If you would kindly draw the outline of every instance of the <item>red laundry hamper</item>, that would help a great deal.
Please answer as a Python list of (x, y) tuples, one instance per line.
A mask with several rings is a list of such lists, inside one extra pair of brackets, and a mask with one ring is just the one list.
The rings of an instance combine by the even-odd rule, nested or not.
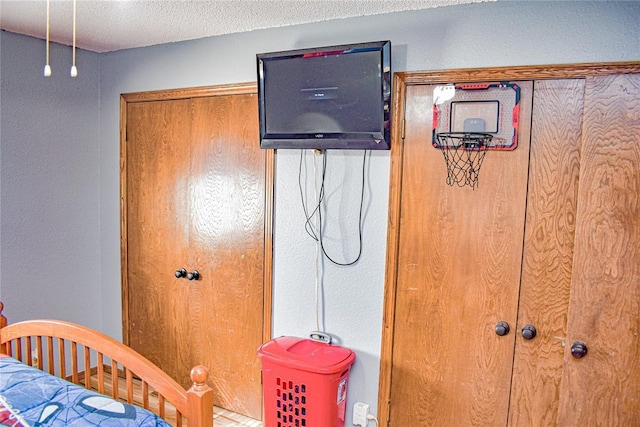
[[(349, 349), (331, 344), (329, 336), (316, 332), (311, 335), (314, 339), (305, 339), (287, 336), (276, 338), (262, 345), (258, 350), (258, 355), (261, 359), (263, 371), (264, 412), (264, 427), (343, 427), (345, 420), (346, 401), (349, 370), (355, 359), (355, 353)], [(323, 342), (316, 339), (323, 338)]]

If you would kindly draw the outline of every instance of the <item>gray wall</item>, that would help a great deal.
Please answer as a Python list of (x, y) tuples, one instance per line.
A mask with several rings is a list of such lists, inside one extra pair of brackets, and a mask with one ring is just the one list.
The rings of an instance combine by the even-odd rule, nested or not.
[(100, 196), (99, 55), (92, 52), (78, 52), (77, 63), (80, 75), (77, 79), (70, 79), (71, 48), (55, 44), (51, 46), (52, 77), (44, 78), (45, 46), (43, 41), (6, 32), (0, 32), (0, 169), (1, 175), (0, 248), (0, 297), (6, 306), (5, 313), (11, 322), (40, 317), (64, 318), (101, 329), (103, 324), (100, 314), (102, 310), (100, 266)]
[[(116, 338), (121, 336), (119, 213), (119, 97), (120, 93), (255, 81), (255, 53), (374, 40), (391, 39), (394, 71), (630, 60), (640, 60), (640, 4), (635, 2), (501, 2), (458, 6), (272, 29), (98, 55), (100, 67), (95, 66), (95, 54), (80, 51), (79, 58), (94, 65), (80, 67), (81, 79), (92, 79), (94, 90), (86, 90), (82, 82), (57, 81), (53, 95), (40, 89), (38, 99), (5, 98), (5, 92), (28, 92), (45, 84), (40, 76), (44, 54), (43, 42), (19, 36), (2, 35), (2, 297), (8, 305), (19, 304), (21, 309), (7, 308), (12, 317), (52, 316), (82, 319)], [(358, 400), (368, 403), (376, 410), (386, 248), (386, 229), (389, 176), (389, 152), (374, 152), (368, 161), (363, 259), (353, 267), (337, 267), (323, 260), (320, 265), (320, 298), (323, 303), (323, 326), (343, 345), (355, 350), (358, 358), (351, 373), (348, 407)], [(305, 234), (302, 210), (297, 188), (299, 151), (277, 152), (276, 183), (273, 335), (305, 336), (315, 328), (316, 244)], [(328, 239), (331, 254), (350, 256), (358, 245), (352, 228), (357, 215), (362, 152), (330, 152), (327, 183), (330, 225)], [(49, 132), (75, 108), (69, 100), (71, 90), (87, 105), (61, 135)], [(32, 132), (37, 132), (42, 145), (49, 134), (55, 145), (34, 153)], [(49, 96), (51, 120), (33, 112)], [(85, 237), (60, 235), (51, 226), (74, 231), (80, 223)], [(70, 139), (86, 132), (78, 150), (67, 147)], [(29, 210), (37, 200), (47, 228)], [(56, 277), (52, 269), (62, 257), (66, 270)], [(22, 305), (29, 296), (43, 296), (35, 306)], [(103, 310), (87, 310), (87, 302), (95, 302)], [(81, 263), (85, 277), (71, 272)], [(16, 75), (21, 81), (5, 81), (5, 74)], [(20, 118), (27, 126), (13, 125)], [(5, 122), (11, 137), (5, 137)], [(41, 159), (34, 164), (31, 154)], [(312, 155), (306, 159), (311, 169)]]

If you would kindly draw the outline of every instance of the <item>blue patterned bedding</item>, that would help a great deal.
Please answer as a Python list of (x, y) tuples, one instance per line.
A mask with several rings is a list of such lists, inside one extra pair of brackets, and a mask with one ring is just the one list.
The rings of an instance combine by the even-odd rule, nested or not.
[(141, 408), (118, 401), (76, 385), (24, 364), (10, 357), (0, 357), (0, 424), (17, 427), (62, 426), (169, 426), (169, 424), (152, 413)]

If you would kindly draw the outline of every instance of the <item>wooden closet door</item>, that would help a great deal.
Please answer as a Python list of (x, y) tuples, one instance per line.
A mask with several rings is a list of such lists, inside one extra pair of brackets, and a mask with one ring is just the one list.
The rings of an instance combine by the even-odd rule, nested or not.
[[(214, 402), (218, 407), (261, 420), (262, 406), (261, 370), (256, 352), (263, 340), (265, 256), (266, 151), (259, 148), (256, 94), (234, 94), (165, 101), (128, 103), (127, 112), (127, 236), (128, 328), (129, 344), (186, 387), (190, 387), (189, 371), (194, 366), (201, 363), (210, 369), (209, 381), (214, 390)], [(199, 271), (200, 279), (175, 278), (175, 270)]]
[[(571, 277), (580, 158), (579, 148), (581, 143), (584, 88), (584, 78), (535, 81), (531, 139), (531, 148), (524, 247), (517, 334), (509, 415), (509, 426), (555, 426), (557, 420), (560, 383), (562, 376)], [(537, 328), (537, 336), (531, 340), (524, 340), (520, 332), (527, 323)]]
[(189, 100), (130, 103), (127, 108), (127, 207), (126, 211), (128, 283), (128, 333), (130, 346), (144, 355), (175, 379), (183, 378), (192, 368), (188, 338), (190, 334), (189, 309), (189, 286), (187, 280), (175, 278), (175, 271), (181, 268), (188, 268), (189, 216), (188, 196), (190, 169), (190, 135), (191, 125)]
[(189, 288), (189, 312), (193, 330), (193, 362), (210, 366), (215, 405), (261, 420), (262, 402), (261, 367), (256, 352), (263, 340), (263, 292), (265, 245), (265, 150), (259, 149), (259, 138), (257, 94), (245, 94), (197, 98), (192, 101), (193, 121), (192, 125), (191, 174), (189, 189), (190, 222), (189, 245), (190, 265), (201, 273), (201, 280)]
[[(640, 426), (640, 74), (612, 76), (587, 78), (586, 85), (575, 245), (564, 370), (561, 386), (558, 425), (563, 426)], [(576, 341), (587, 344), (588, 354), (579, 360), (571, 356), (571, 347)]]
[[(513, 331), (517, 315), (525, 213), (529, 151), (532, 86), (530, 82), (520, 82), (522, 93), (518, 149), (507, 152), (489, 151), (480, 170), (478, 188), (448, 186), (445, 181), (446, 171), (443, 154), (432, 146), (431, 135), (432, 123), (433, 85), (407, 86), (405, 111), (406, 131), (404, 142), (397, 271), (397, 280), (390, 396), (390, 425), (395, 427), (458, 426), (499, 426), (507, 423), (515, 335)], [(504, 320), (512, 326), (512, 333), (501, 337), (495, 334), (495, 324)]]

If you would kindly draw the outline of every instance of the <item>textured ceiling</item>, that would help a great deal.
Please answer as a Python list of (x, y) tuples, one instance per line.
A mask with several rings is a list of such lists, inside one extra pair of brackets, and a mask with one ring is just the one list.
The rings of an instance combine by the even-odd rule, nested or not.
[[(77, 47), (91, 51), (104, 52), (200, 38), (231, 33), (351, 17), (373, 15), (398, 11), (423, 9), (458, 4), (480, 2), (485, 0), (246, 0), (77, 0)], [(46, 0), (0, 0), (0, 29), (44, 39), (46, 32)], [(68, 45), (72, 45), (73, 0), (51, 0), (50, 7), (50, 41)]]

